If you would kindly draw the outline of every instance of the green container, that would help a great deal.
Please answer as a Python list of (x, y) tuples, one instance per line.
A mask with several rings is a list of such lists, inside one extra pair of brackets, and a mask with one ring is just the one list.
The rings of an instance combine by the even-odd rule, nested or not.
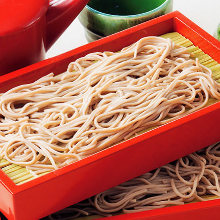
[(172, 11), (173, 4), (173, 0), (105, 0), (90, 0), (89, 4), (82, 11), (79, 16), (79, 20), (84, 27), (87, 40), (90, 42), (98, 39), (112, 34), (128, 28), (164, 14), (168, 13)]
[(219, 41), (220, 39), (220, 23), (217, 28), (216, 33), (215, 32), (214, 37), (218, 39)]

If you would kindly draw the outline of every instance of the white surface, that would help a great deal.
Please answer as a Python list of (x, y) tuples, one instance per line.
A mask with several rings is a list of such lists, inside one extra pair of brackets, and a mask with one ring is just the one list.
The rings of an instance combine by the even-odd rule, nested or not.
[[(218, 23), (220, 23), (220, 0), (173, 0), (174, 2), (173, 10), (178, 10), (209, 33), (213, 35), (217, 27)], [(84, 36), (84, 31), (78, 19), (76, 19), (63, 34), (59, 39), (51, 48), (47, 53), (47, 58), (55, 56), (80, 46), (86, 44), (87, 42)]]

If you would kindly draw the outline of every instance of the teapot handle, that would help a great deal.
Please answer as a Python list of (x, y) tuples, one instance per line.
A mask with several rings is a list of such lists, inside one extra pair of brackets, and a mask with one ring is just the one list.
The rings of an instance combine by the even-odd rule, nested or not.
[(60, 36), (78, 15), (88, 2), (90, 0), (49, 0), (49, 5), (46, 17), (47, 21), (46, 36), (45, 48), (47, 51)]

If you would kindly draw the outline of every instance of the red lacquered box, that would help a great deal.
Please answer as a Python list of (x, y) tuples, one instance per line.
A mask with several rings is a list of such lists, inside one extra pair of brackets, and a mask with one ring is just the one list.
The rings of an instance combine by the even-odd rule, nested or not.
[[(182, 118), (150, 131), (146, 133), (98, 153), (80, 161), (20, 185), (16, 185), (0, 170), (0, 211), (10, 219), (23, 220), (27, 220), (38, 219), (91, 196), (174, 160), (188, 154), (214, 143), (220, 140), (220, 102)], [(173, 12), (168, 14), (92, 43), (86, 45), (56, 57), (38, 63), (0, 77), (0, 92), (3, 92), (15, 86), (22, 84), (31, 82), (51, 72), (60, 73), (66, 70), (68, 64), (72, 61), (91, 52), (100, 51), (118, 51), (122, 48), (129, 45), (142, 37), (152, 35), (161, 35), (170, 32), (176, 31), (192, 41), (195, 45), (199, 47), (217, 61), (220, 62), (220, 43), (180, 13), (178, 12)], [(213, 200), (215, 201), (204, 202), (162, 209), (129, 215), (124, 215), (112, 218), (119, 219), (160, 219), (185, 219), (201, 215), (201, 219), (208, 214), (213, 219), (220, 219), (215, 216), (220, 209), (220, 200)]]

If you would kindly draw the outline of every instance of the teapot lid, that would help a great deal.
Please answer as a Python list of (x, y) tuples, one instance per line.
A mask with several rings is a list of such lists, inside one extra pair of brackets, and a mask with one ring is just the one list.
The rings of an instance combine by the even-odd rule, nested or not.
[(33, 22), (41, 17), (46, 12), (48, 8), (49, 2), (48, 0), (0, 0), (0, 36), (3, 36), (7, 34), (12, 34), (16, 31), (27, 27), (33, 23)]

